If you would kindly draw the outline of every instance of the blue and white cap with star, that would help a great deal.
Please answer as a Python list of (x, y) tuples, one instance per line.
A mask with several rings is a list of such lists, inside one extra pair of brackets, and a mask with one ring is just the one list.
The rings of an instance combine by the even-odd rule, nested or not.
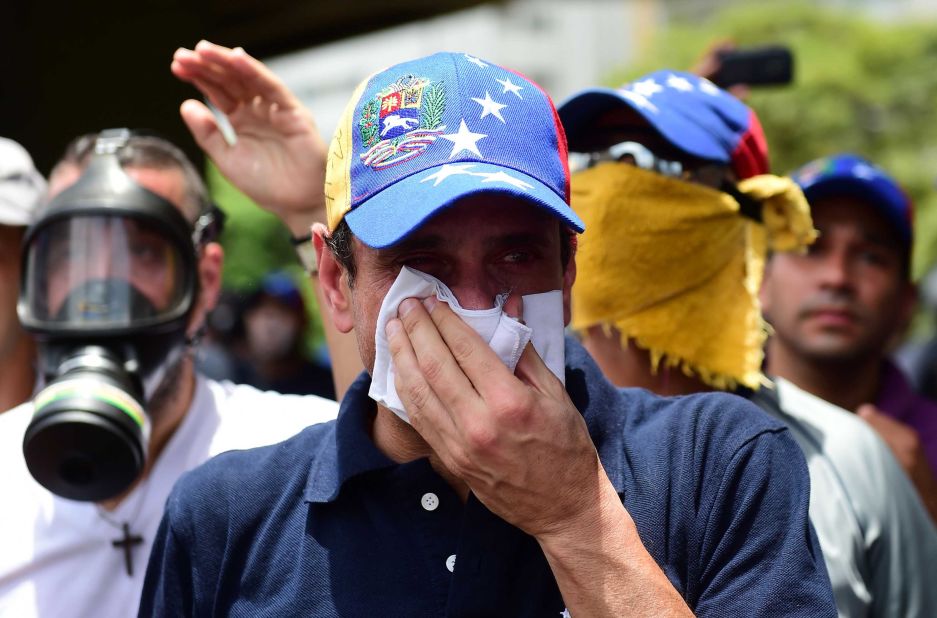
[(841, 153), (811, 161), (791, 173), (791, 178), (799, 185), (808, 201), (812, 204), (821, 199), (836, 196), (851, 196), (869, 203), (883, 215), (899, 236), (903, 244), (910, 249), (913, 239), (914, 206), (912, 200), (899, 184), (880, 167), (861, 157), (850, 153)]
[(579, 233), (584, 225), (569, 205), (569, 175), (565, 135), (551, 99), (539, 86), (517, 73), (465, 53), (444, 52), (396, 65), (369, 77), (359, 85), (345, 111), (330, 145), (326, 175), (326, 204), (330, 232), (344, 219), (358, 239), (375, 249), (393, 245), (440, 211), (463, 197), (485, 192), (513, 195), (549, 211)]

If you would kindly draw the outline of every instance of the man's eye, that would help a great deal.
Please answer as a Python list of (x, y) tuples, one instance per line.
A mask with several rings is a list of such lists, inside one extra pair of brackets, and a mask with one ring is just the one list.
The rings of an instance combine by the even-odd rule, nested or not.
[(417, 255), (413, 256), (408, 256), (401, 260), (401, 264), (415, 268), (421, 265), (433, 264), (437, 262), (431, 256), (425, 255)]
[(533, 259), (533, 255), (529, 252), (525, 251), (512, 251), (503, 255), (502, 260), (504, 262), (512, 264), (520, 264), (529, 262)]
[(881, 252), (877, 251), (872, 251), (866, 250), (859, 253), (860, 259), (865, 263), (877, 266), (886, 266), (889, 262), (888, 256)]

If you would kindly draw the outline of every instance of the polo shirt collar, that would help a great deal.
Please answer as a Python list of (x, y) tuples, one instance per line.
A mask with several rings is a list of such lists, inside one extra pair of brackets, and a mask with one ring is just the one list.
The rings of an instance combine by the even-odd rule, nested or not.
[(368, 395), (371, 380), (366, 370), (353, 382), (342, 399), (334, 429), (313, 456), (304, 494), (305, 501), (319, 503), (330, 502), (336, 499), (344, 483), (351, 478), (371, 471), (394, 466), (395, 462), (381, 452), (371, 439), (371, 431), (376, 404)]

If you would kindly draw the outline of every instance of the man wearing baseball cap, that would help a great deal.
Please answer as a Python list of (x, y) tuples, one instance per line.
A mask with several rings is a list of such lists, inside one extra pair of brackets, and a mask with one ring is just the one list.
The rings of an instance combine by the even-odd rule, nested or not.
[(572, 291), (572, 326), (610, 380), (620, 386), (640, 386), (661, 394), (680, 395), (714, 389), (733, 391), (758, 403), (788, 426), (807, 458), (811, 484), (810, 515), (823, 550), (840, 614), (883, 616), (929, 615), (937, 611), (937, 595), (917, 566), (937, 560), (937, 534), (915, 492), (888, 449), (864, 422), (780, 379), (774, 386), (761, 372), (766, 331), (757, 297), (767, 252), (802, 254), (816, 236), (804, 195), (792, 179), (769, 175), (767, 150), (756, 115), (731, 94), (692, 74), (660, 70), (616, 89), (588, 89), (559, 107), (577, 169), (572, 178), (572, 204), (588, 228), (579, 242), (577, 282)]
[(32, 338), (22, 329), (16, 313), (16, 307), (19, 291), (20, 265), (20, 249), (23, 236), (45, 191), (45, 181), (36, 170), (28, 153), (17, 142), (0, 137), (0, 413), (15, 407), (28, 399), (33, 391), (35, 382), (35, 348)]
[(916, 486), (933, 518), (937, 520), (937, 406), (913, 392), (907, 380), (888, 358), (889, 346), (906, 329), (916, 302), (916, 289), (909, 277), (913, 231), (913, 207), (910, 198), (886, 172), (869, 161), (852, 154), (840, 154), (810, 162), (793, 174), (810, 203), (821, 236), (806, 255), (774, 255), (768, 264), (762, 296), (766, 314), (775, 332), (768, 345), (768, 371), (821, 398), (860, 415), (881, 435)]
[(346, 392), (337, 422), (314, 427), (275, 448), (226, 454), (180, 481), (170, 499), (147, 576), (141, 615), (218, 614), (605, 616), (640, 615), (833, 615), (833, 596), (807, 516), (807, 476), (799, 449), (782, 428), (741, 400), (716, 393), (671, 400), (612, 387), (577, 342), (563, 338), (575, 268), (575, 235), (584, 225), (570, 208), (565, 136), (550, 99), (525, 77), (467, 53), (441, 53), (391, 67), (366, 79), (356, 90), (330, 146), (326, 177), (328, 226), (314, 225), (320, 279), (333, 321), (341, 331), (354, 330), (366, 372)]

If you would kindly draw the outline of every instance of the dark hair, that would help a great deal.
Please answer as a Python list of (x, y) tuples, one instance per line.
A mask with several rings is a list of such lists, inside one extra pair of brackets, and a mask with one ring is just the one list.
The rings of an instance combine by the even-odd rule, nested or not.
[[(164, 138), (148, 134), (132, 134), (124, 147), (117, 152), (119, 160), (123, 168), (133, 168), (169, 170), (176, 169), (182, 173), (185, 185), (183, 203), (178, 205), (190, 221), (194, 221), (211, 209), (212, 203), (201, 175), (182, 150)], [(88, 133), (75, 138), (67, 145), (62, 157), (50, 173), (50, 179), (66, 167), (73, 166), (83, 171), (87, 166), (99, 133)]]
[[(356, 274), (356, 266), (354, 257), (353, 244), (354, 235), (344, 218), (342, 219), (334, 231), (325, 238), (326, 245), (340, 265), (344, 268), (347, 274), (349, 287), (353, 287)], [(560, 255), (562, 268), (565, 271), (573, 254), (577, 241), (577, 235), (564, 224), (560, 222), (559, 226), (560, 240)]]

